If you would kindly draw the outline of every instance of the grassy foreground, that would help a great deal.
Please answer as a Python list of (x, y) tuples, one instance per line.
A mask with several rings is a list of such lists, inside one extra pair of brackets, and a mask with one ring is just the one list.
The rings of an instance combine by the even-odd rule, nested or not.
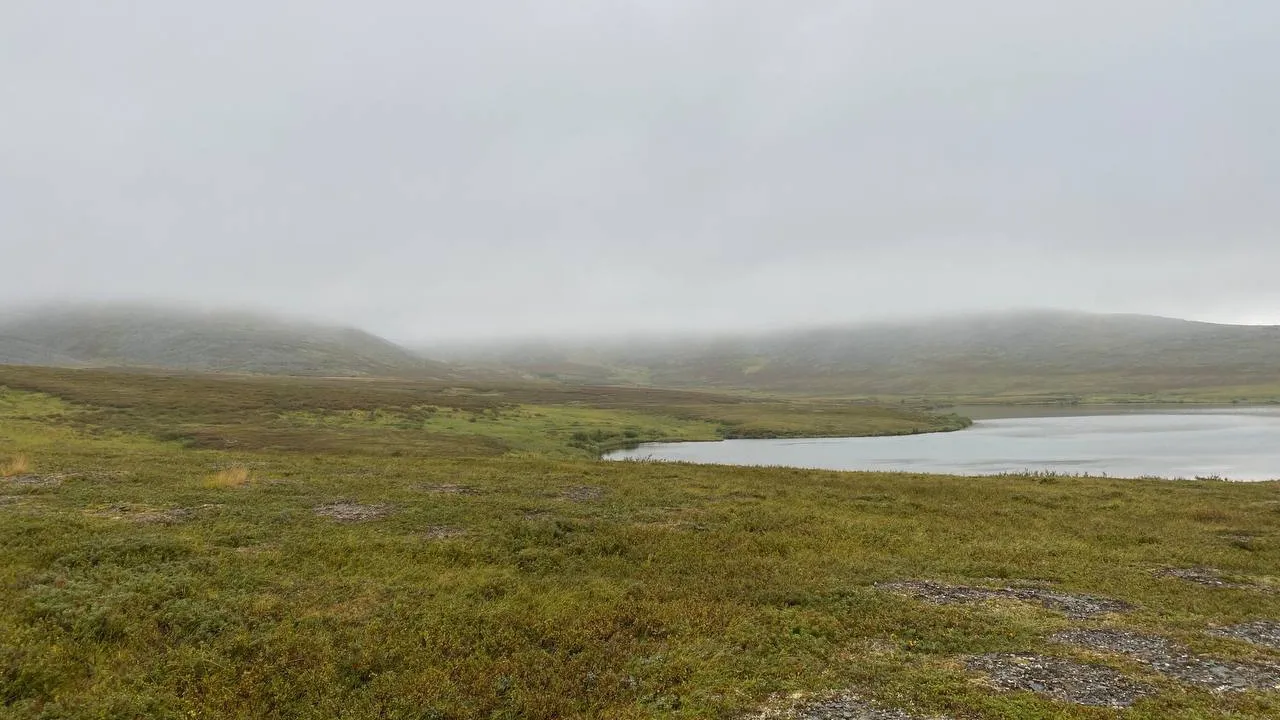
[[(1278, 692), (1215, 694), (1151, 676), (1159, 692), (1124, 712), (1060, 704), (1028, 693), (999, 694), (978, 684), (956, 659), (968, 654), (1025, 650), (1071, 655), (1044, 638), (1071, 623), (1061, 615), (1032, 605), (935, 606), (876, 590), (878, 580), (921, 579), (963, 583), (1032, 580), (1127, 601), (1136, 609), (1094, 623), (1156, 632), (1218, 657), (1257, 661), (1277, 654), (1242, 642), (1203, 635), (1208, 626), (1280, 616), (1280, 485), (1012, 477), (970, 478), (597, 462), (599, 445), (634, 430), (639, 437), (758, 432), (814, 432), (816, 426), (912, 430), (928, 419), (867, 408), (760, 403), (693, 394), (537, 388), (479, 389), (2, 369), (0, 381), (0, 540), (0, 718), (162, 718), (741, 718), (780, 693), (852, 688), (889, 706), (966, 718), (1266, 718), (1280, 715)], [(1216, 589), (1154, 574), (1162, 567), (1214, 566), (1243, 587)]]

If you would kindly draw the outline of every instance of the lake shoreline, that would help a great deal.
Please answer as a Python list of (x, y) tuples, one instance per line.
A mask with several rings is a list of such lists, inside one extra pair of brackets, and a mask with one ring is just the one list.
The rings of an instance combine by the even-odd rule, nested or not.
[(966, 432), (928, 433), (872, 437), (740, 439), (675, 443), (649, 443), (601, 456), (606, 460), (650, 460), (736, 466), (788, 467), (821, 470), (939, 474), (975, 477), (1007, 475), (1228, 480), (1254, 482), (1280, 479), (1280, 408), (1207, 405), (1191, 408), (1070, 408), (1071, 412), (1028, 414), (976, 419)]

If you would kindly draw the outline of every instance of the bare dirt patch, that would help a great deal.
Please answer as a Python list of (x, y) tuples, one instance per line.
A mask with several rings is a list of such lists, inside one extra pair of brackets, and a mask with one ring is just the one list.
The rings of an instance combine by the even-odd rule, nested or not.
[(1078, 663), (1064, 658), (1029, 654), (999, 653), (970, 657), (965, 663), (969, 670), (983, 673), (991, 687), (1001, 691), (1028, 691), (1069, 703), (1092, 706), (1117, 708), (1126, 707), (1155, 691), (1149, 685), (1130, 679), (1112, 668), (1099, 665)]
[(1237, 639), (1280, 651), (1280, 622), (1268, 620), (1259, 620), (1210, 630), (1210, 633), (1217, 636)]
[(602, 499), (608, 492), (603, 488), (595, 486), (580, 485), (567, 488), (560, 493), (560, 497), (575, 502), (588, 502)]
[(1114, 599), (1055, 591), (1040, 587), (997, 587), (957, 586), (929, 581), (901, 581), (876, 584), (875, 588), (892, 592), (939, 605), (956, 604), (970, 604), (1002, 600), (1014, 600), (1037, 604), (1054, 611), (1060, 612), (1073, 619), (1085, 619), (1108, 613), (1124, 612), (1133, 608), (1130, 604)]
[(364, 522), (384, 518), (392, 512), (391, 506), (384, 504), (361, 504), (353, 502), (334, 502), (314, 508), (314, 514), (343, 522)]
[(461, 537), (467, 535), (468, 531), (461, 527), (441, 525), (429, 526), (422, 534), (422, 538), (430, 540), (441, 540)]
[(881, 707), (861, 698), (855, 694), (844, 692), (816, 698), (800, 699), (796, 698), (775, 702), (774, 706), (750, 717), (750, 720), (949, 720), (934, 716), (926, 717), (910, 714), (900, 710)]
[(1105, 630), (1075, 629), (1055, 634), (1051, 640), (1101, 653), (1118, 654), (1143, 663), (1155, 671), (1183, 682), (1208, 688), (1215, 692), (1230, 692), (1254, 689), (1263, 690), (1280, 689), (1280, 665), (1231, 661), (1193, 654), (1187, 649), (1165, 638), (1120, 630)]

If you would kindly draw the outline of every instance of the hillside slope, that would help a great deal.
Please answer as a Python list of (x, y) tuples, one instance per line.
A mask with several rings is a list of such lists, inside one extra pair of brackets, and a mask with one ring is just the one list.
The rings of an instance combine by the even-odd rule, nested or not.
[(0, 363), (64, 366), (136, 366), (187, 370), (310, 375), (448, 374), (445, 365), (429, 362), (403, 348), (363, 331), (283, 321), (249, 314), (174, 312), (146, 309), (112, 307), (95, 309), (69, 308), (36, 311), (0, 319)]
[(710, 386), (821, 394), (943, 395), (982, 397), (1026, 395), (1158, 395), (1177, 391), (1217, 389), (1229, 397), (1233, 388), (1249, 388), (1242, 396), (1255, 398), (1260, 388), (1272, 388), (1280, 397), (1280, 327), (1223, 325), (1147, 316), (1043, 311), (981, 315), (714, 338), (617, 343), (592, 347), (548, 344), (500, 347), (454, 356), (457, 360), (506, 367), (529, 375), (592, 382), (634, 382), (670, 386)]

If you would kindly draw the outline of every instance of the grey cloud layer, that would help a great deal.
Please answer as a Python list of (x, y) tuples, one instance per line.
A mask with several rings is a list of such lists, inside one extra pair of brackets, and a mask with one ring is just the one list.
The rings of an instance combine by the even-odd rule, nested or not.
[(18, 2), (0, 8), (0, 249), (9, 267), (0, 302), (147, 298), (271, 309), (353, 322), (400, 338), (629, 329), (731, 328), (993, 307), (1054, 306), (1247, 320), (1280, 318), (1274, 268), (1280, 267), (1280, 5), (1269, 0), (1080, 2), (483, 2)]

